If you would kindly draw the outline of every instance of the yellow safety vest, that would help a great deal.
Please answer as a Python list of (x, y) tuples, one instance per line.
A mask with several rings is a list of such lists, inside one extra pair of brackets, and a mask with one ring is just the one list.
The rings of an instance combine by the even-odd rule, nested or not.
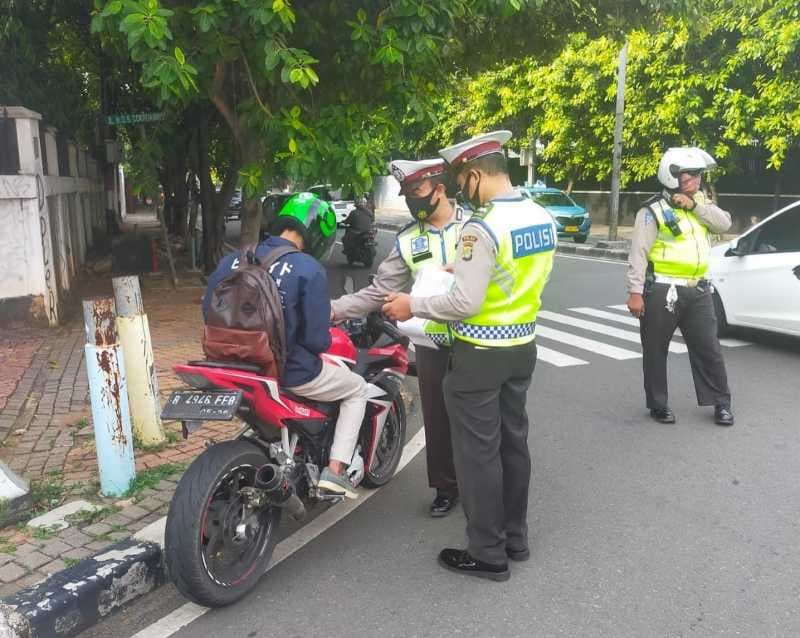
[(462, 231), (462, 241), (469, 237), (470, 224), (480, 224), (494, 240), (497, 250), (496, 260), (483, 303), (477, 314), (462, 321), (452, 322), (451, 327), (456, 338), (477, 345), (489, 347), (511, 347), (531, 342), (535, 337), (535, 322), (541, 303), (541, 295), (552, 269), (557, 239), (557, 231), (551, 216), (544, 208), (528, 199), (521, 197), (493, 200), (484, 212), (473, 216)]
[[(648, 259), (653, 266), (653, 270), (656, 275), (679, 278), (696, 279), (702, 278), (706, 274), (710, 251), (709, 232), (707, 227), (701, 223), (692, 211), (678, 208), (671, 208), (665, 200), (661, 199), (648, 205), (658, 223), (658, 235), (648, 255)], [(682, 233), (676, 237), (666, 224), (665, 215), (671, 209), (674, 214)], [(697, 193), (694, 198), (698, 204), (703, 205), (707, 201), (702, 193)]]
[[(400, 230), (397, 235), (396, 245), (399, 253), (414, 278), (425, 266), (452, 264), (455, 260), (458, 242), (462, 228), (467, 218), (461, 208), (457, 206), (454, 219), (440, 230), (430, 226), (425, 226), (418, 222), (413, 222)], [(427, 337), (436, 345), (449, 346), (452, 340), (447, 324), (426, 319), (424, 329)]]

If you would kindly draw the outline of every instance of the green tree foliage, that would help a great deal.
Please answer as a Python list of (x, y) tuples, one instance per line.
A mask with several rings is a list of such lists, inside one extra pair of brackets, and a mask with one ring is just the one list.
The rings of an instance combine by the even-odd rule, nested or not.
[(99, 98), (97, 50), (86, 44), (89, 39), (90, 7), (81, 0), (0, 0), (0, 105), (21, 105), (41, 113), (49, 125), (55, 126), (64, 134), (74, 134), (84, 143), (90, 140), (95, 127)]
[(724, 138), (728, 143), (745, 147), (756, 143), (768, 149), (768, 167), (778, 170), (782, 167), (789, 153), (797, 150), (800, 139), (800, 6), (795, 0), (762, 0), (743, 2), (738, 0), (731, 6), (722, 8), (711, 17), (713, 30), (735, 46), (722, 52), (716, 84), (720, 89), (715, 98), (714, 105), (723, 115), (725, 124)]
[[(327, 180), (335, 184), (351, 183), (358, 192), (370, 188), (374, 175), (384, 173), (388, 151), (402, 143), (402, 122), (429, 118), (434, 87), (449, 61), (463, 52), (463, 37), (484, 24), (484, 15), (495, 15), (499, 18), (523, 8), (524, 0), (342, 0), (308, 3), (285, 0), (171, 0), (96, 0), (92, 28), (111, 46), (124, 45), (141, 69), (141, 85), (153, 91), (165, 109), (185, 109), (202, 102), (210, 102), (230, 128), (241, 184), (250, 198), (259, 195), (276, 176), (287, 175), (306, 183)], [(251, 240), (258, 230), (258, 206), (250, 206), (244, 230)]]
[[(653, 175), (660, 154), (670, 145), (698, 144), (714, 152), (726, 171), (735, 171), (743, 153), (759, 147), (767, 150), (767, 167), (779, 169), (800, 140), (800, 7), (789, 0), (737, 4), (720, 0), (699, 16), (660, 17), (656, 25), (629, 31), (622, 183), (643, 180)], [(514, 131), (517, 145), (526, 146), (536, 138), (545, 144), (540, 168), (556, 180), (607, 181), (611, 172), (617, 62), (621, 42), (616, 38), (578, 33), (566, 37), (563, 49), (549, 62), (533, 57), (512, 60), (470, 77), (454, 76), (438, 103), (439, 121), (417, 142), (416, 150), (427, 150), (461, 136), (503, 126)]]

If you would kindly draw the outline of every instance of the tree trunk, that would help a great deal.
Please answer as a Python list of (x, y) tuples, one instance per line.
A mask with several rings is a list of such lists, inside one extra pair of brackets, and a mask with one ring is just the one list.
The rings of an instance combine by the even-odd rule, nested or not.
[[(262, 220), (261, 207), (261, 191), (251, 197), (249, 196), (243, 199), (240, 246), (256, 245), (259, 240)], [(240, 155), (243, 166), (253, 162), (259, 162), (264, 156), (263, 145), (251, 135), (244, 135), (239, 138), (240, 144)]]
[(184, 162), (180, 162), (177, 166), (172, 176), (173, 202), (173, 234), (179, 237), (184, 237), (187, 223), (187, 206), (186, 171)]
[(211, 181), (208, 157), (209, 151), (208, 128), (208, 114), (202, 114), (198, 129), (197, 161), (200, 181), (200, 200), (203, 232), (202, 253), (203, 268), (206, 274), (211, 274), (222, 253), (222, 235), (218, 230), (218, 225), (214, 223), (215, 206), (214, 201), (214, 187)]
[(571, 175), (568, 180), (567, 186), (565, 191), (568, 195), (571, 194), (574, 184), (574, 179)]

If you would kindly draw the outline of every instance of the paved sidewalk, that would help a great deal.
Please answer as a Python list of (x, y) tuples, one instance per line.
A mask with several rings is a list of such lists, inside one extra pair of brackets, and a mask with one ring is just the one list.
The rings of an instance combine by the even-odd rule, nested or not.
[[(100, 497), (95, 449), (83, 352), (85, 340), (81, 318), (76, 314), (66, 325), (54, 330), (30, 331), (22, 325), (3, 330), (0, 346), (0, 458), (30, 482), (39, 513), (81, 497), (102, 507), (98, 513), (76, 517), (69, 528), (60, 532), (46, 530), (33, 533), (22, 525), (0, 530), (0, 597), (9, 596), (132, 534), (166, 514), (177, 481), (184, 468), (212, 440), (224, 440), (236, 435), (236, 426), (229, 423), (210, 423), (183, 442), (179, 423), (165, 423), (169, 442), (155, 449), (135, 449), (138, 478), (128, 499), (108, 499)], [(162, 402), (181, 383), (171, 372), (173, 364), (202, 357), (200, 300), (204, 290), (198, 274), (184, 274), (180, 279), (184, 287), (174, 291), (163, 276), (142, 276), (144, 306), (149, 319)], [(110, 277), (89, 282), (82, 295), (103, 290), (110, 293)]]

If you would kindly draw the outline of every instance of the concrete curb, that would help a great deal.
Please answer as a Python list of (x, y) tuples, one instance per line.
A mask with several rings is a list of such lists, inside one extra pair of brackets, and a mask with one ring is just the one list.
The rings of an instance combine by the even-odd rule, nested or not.
[(601, 248), (594, 246), (590, 246), (575, 244), (558, 243), (557, 248), (557, 252), (564, 254), (569, 254), (579, 256), (597, 258), (602, 258), (614, 260), (627, 261), (629, 256), (629, 250)]
[[(618, 249), (600, 248), (595, 246), (575, 244), (560, 242), (557, 247), (558, 253), (597, 258), (602, 258), (614, 260), (627, 261), (629, 254), (629, 250)], [(377, 219), (375, 223), (377, 228), (396, 232), (406, 225), (406, 223), (401, 223), (390, 220), (383, 220)]]
[[(117, 609), (162, 585), (167, 580), (163, 557), (163, 543), (144, 539), (149, 536), (155, 536), (148, 527), (135, 537), (119, 542), (65, 570), (55, 574), (38, 584), (0, 601), (0, 638), (67, 638), (77, 635)], [(159, 528), (160, 520), (152, 525)]]

